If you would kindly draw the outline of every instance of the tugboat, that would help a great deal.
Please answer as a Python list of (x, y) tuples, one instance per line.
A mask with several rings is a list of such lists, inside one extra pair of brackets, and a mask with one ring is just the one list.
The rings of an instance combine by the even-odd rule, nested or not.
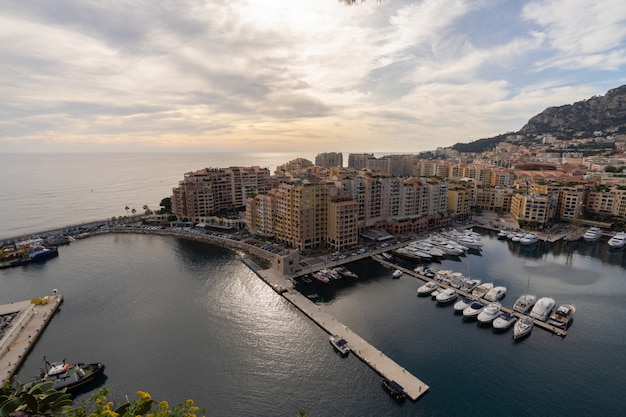
[(105, 369), (105, 365), (101, 363), (93, 363), (89, 364), (81, 363), (69, 364), (65, 359), (61, 362), (56, 362), (50, 363), (44, 356), (45, 372), (43, 369), (40, 376), (26, 385), (36, 384), (40, 382), (53, 381), (52, 389), (59, 390), (65, 388), (67, 392), (71, 392), (95, 380), (99, 377), (103, 375)]

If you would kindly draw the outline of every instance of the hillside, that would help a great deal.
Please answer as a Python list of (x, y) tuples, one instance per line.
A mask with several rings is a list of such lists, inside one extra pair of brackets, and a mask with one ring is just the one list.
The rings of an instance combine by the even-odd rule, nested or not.
[[(608, 91), (604, 96), (597, 96), (569, 105), (548, 108), (539, 114), (531, 118), (528, 122), (517, 134), (528, 136), (533, 136), (541, 134), (551, 134), (561, 139), (569, 139), (580, 132), (590, 135), (596, 131), (626, 131), (626, 85)], [(496, 144), (504, 140), (508, 134), (502, 134), (494, 137), (482, 139), (468, 143), (457, 143), (451, 148), (461, 152), (480, 152), (494, 148)]]

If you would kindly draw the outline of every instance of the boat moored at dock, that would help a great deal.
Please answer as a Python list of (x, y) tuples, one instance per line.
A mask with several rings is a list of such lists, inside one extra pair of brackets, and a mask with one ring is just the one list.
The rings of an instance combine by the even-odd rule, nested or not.
[(329, 336), (329, 340), (331, 344), (337, 352), (339, 352), (342, 356), (346, 356), (350, 353), (350, 349), (346, 340), (338, 336)]
[(532, 309), (530, 313), (530, 317), (542, 321), (546, 321), (549, 317), (553, 310), (555, 306), (555, 300), (549, 297), (543, 297), (538, 300), (535, 305)]

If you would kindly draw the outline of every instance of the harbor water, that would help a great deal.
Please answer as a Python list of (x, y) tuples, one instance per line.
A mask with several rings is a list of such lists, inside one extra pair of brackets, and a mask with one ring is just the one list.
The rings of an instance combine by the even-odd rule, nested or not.
[[(262, 282), (241, 260), (241, 254), (217, 246), (172, 237), (109, 234), (76, 241), (60, 248), (59, 257), (40, 263), (0, 271), (0, 304), (46, 295), (57, 289), (66, 299), (17, 374), (23, 382), (38, 374), (43, 359), (106, 363), (104, 386), (111, 390), (111, 399), (120, 401), (140, 390), (149, 392), (156, 399), (176, 403), (191, 398), (211, 416), (295, 416), (301, 408), (311, 416), (456, 416), (474, 414), (501, 416), (622, 416), (626, 336), (626, 284), (624, 251), (610, 252), (605, 239), (596, 243), (541, 243), (527, 247), (496, 239), (495, 233), (481, 230), (485, 245), (481, 252), (431, 265), (438, 268), (450, 269), (508, 288), (503, 304), (510, 307), (528, 286), (533, 293), (577, 306), (574, 321), (564, 339), (536, 327), (528, 338), (515, 344), (510, 331), (499, 335), (453, 314), (452, 306), (439, 306), (429, 298), (415, 296), (421, 281), (405, 275), (400, 279), (391, 279), (392, 272), (370, 258), (347, 266), (359, 275), (359, 280), (336, 280), (327, 285), (301, 282), (298, 286), (304, 294), (317, 294), (316, 303), (430, 386), (429, 392), (418, 401), (397, 403), (381, 389), (380, 376), (352, 355), (342, 359), (328, 343), (328, 335)], [(37, 197), (26, 189), (14, 199), (26, 221), (40, 208), (27, 209)], [(119, 203), (110, 195), (101, 202), (120, 211), (128, 202)], [(135, 169), (144, 171), (148, 167), (137, 163)], [(203, 167), (191, 164), (184, 172)], [(12, 223), (10, 235), (20, 227)], [(9, 199), (1, 201), (3, 213)], [(164, 195), (155, 195), (152, 201), (159, 201)], [(112, 172), (118, 168), (110, 161)], [(72, 205), (80, 205), (78, 196)]]

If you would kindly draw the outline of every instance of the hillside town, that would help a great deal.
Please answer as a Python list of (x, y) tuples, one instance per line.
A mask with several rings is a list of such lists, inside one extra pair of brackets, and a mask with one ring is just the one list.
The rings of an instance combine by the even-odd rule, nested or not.
[(626, 135), (598, 131), (587, 137), (560, 140), (550, 135), (535, 135), (532, 139), (518, 134), (510, 135), (491, 150), (478, 153), (459, 152), (451, 148), (442, 148), (418, 154), (397, 154), (378, 157), (370, 153), (350, 153), (344, 167), (344, 155), (335, 151), (317, 154), (314, 162), (300, 157), (277, 167), (273, 175), (268, 168), (251, 167), (208, 168), (186, 173), (172, 193), (172, 212), (179, 220), (206, 227), (227, 230), (248, 230), (251, 234), (276, 241), (301, 251), (323, 247), (335, 250), (347, 250), (357, 245), (361, 236), (385, 233), (396, 235), (414, 234), (468, 220), (484, 211), (511, 219), (518, 227), (549, 232), (553, 228), (566, 226), (574, 231), (579, 227), (596, 226), (606, 231), (623, 230), (626, 217), (626, 176), (622, 171), (626, 161)]

